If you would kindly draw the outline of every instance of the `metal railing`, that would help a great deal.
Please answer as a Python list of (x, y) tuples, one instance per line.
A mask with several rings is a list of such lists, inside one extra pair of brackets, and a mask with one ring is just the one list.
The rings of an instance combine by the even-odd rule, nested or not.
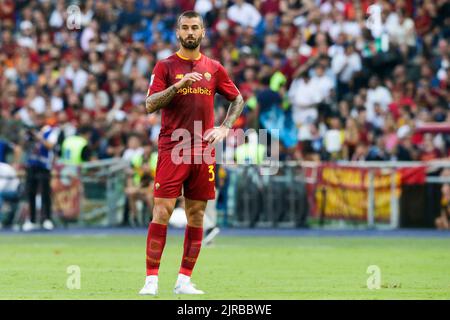
[[(306, 224), (307, 219), (320, 219), (321, 203), (317, 202), (317, 187), (321, 165), (315, 162), (289, 161), (258, 165), (225, 166), (229, 176), (226, 189), (227, 197), (223, 222), (225, 226), (242, 227), (298, 227)], [(126, 199), (125, 190), (128, 164), (120, 159), (108, 159), (82, 164), (79, 168), (66, 166), (64, 170), (53, 173), (60, 179), (65, 179), (76, 174), (81, 183), (80, 213), (76, 220), (79, 225), (93, 225), (112, 226), (120, 223)], [(363, 168), (368, 170), (367, 189), (367, 202), (364, 206), (367, 210), (367, 219), (364, 226), (371, 228), (379, 226), (375, 203), (377, 196), (374, 178), (375, 172), (381, 169), (391, 177), (390, 194), (390, 212), (389, 221), (382, 224), (387, 228), (400, 228), (400, 209), (398, 186), (395, 176), (396, 170), (401, 168), (426, 166), (427, 175), (426, 182), (429, 186), (450, 183), (450, 176), (439, 176), (439, 172), (443, 169), (450, 169), (450, 161), (446, 161), (420, 162), (339, 162), (334, 164), (342, 168), (349, 167)], [(277, 174), (265, 174), (269, 165), (278, 167)], [(312, 212), (319, 213), (312, 216)], [(26, 201), (24, 197), (21, 201)]]
[[(227, 214), (225, 221), (226, 225), (238, 227), (292, 227), (304, 225), (306, 218), (311, 219), (313, 210), (318, 213), (317, 217), (321, 220), (321, 204), (316, 201), (316, 195), (320, 164), (315, 162), (295, 161), (273, 163), (260, 165), (252, 165), (226, 166), (230, 176), (227, 192), (228, 193)], [(342, 168), (349, 167), (367, 169), (367, 189), (366, 218), (365, 228), (376, 228), (395, 229), (400, 227), (400, 194), (400, 186), (398, 180), (398, 169), (405, 168), (426, 167), (426, 185), (450, 183), (450, 177), (432, 176), (441, 170), (450, 168), (450, 160), (441, 160), (428, 162), (377, 162), (367, 161), (357, 162), (341, 161), (334, 164)], [(378, 221), (376, 206), (377, 196), (375, 174), (380, 171), (390, 179), (389, 194), (389, 220), (384, 222)], [(268, 166), (274, 166), (279, 169), (277, 175), (265, 175), (262, 173), (274, 170), (264, 170)], [(436, 201), (431, 198), (426, 201)], [(322, 226), (323, 221), (319, 221)]]
[(83, 163), (80, 167), (80, 176), (83, 187), (83, 193), (81, 210), (78, 222), (82, 225), (88, 225), (93, 224), (107, 226), (117, 225), (121, 222), (121, 218), (124, 210), (125, 201), (126, 171), (129, 164), (121, 159), (106, 159), (104, 160), (94, 161), (87, 163)]
[(306, 194), (306, 180), (302, 168), (294, 163), (282, 162), (270, 164), (278, 168), (278, 173), (274, 175), (262, 174), (267, 166), (261, 165), (250, 165), (226, 166), (229, 176), (229, 181), (227, 189), (228, 197), (227, 210), (226, 225), (238, 227), (296, 227), (304, 224), (308, 211), (308, 204)]

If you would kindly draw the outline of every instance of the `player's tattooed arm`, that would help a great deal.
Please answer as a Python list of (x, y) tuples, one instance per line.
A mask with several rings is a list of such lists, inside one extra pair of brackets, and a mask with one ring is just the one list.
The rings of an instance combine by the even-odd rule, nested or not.
[(239, 94), (234, 101), (232, 101), (229, 107), (226, 118), (220, 127), (217, 127), (211, 130), (205, 135), (204, 140), (208, 141), (211, 144), (215, 144), (221, 141), (226, 138), (228, 134), (234, 123), (241, 113), (244, 105), (244, 101), (241, 95)]
[(232, 127), (234, 123), (240, 115), (242, 111), (244, 106), (244, 102), (243, 98), (241, 94), (239, 94), (234, 101), (232, 101), (228, 109), (227, 115), (222, 125), (228, 128), (232, 128)]
[(164, 90), (160, 92), (152, 94), (151, 96), (147, 97), (146, 102), (146, 109), (148, 113), (152, 113), (158, 110), (167, 106), (174, 97), (179, 89), (190, 86), (193, 82), (198, 81), (202, 79), (202, 75), (197, 72), (192, 72), (194, 73), (189, 73), (185, 75), (180, 81), (176, 83)]
[(152, 113), (155, 112), (160, 109), (165, 107), (173, 98), (176, 95), (177, 89), (174, 84), (168, 88), (160, 92), (150, 95), (146, 100), (146, 109), (148, 113)]

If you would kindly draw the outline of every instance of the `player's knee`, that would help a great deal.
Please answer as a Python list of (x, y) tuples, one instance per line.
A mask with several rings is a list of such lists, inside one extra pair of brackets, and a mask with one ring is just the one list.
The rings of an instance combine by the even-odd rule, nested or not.
[(162, 205), (155, 205), (153, 209), (153, 217), (152, 221), (156, 223), (163, 224), (168, 224), (170, 218), (171, 212), (170, 208), (166, 206)]
[(190, 211), (187, 216), (188, 222), (188, 224), (194, 226), (198, 227), (202, 227), (203, 223), (204, 214), (204, 210), (197, 210), (195, 211)]

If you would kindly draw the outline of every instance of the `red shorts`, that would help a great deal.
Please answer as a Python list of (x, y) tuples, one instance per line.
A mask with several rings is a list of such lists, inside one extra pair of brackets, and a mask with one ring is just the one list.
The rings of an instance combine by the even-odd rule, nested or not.
[(170, 153), (158, 155), (158, 159), (154, 184), (154, 197), (161, 198), (178, 198), (182, 193), (183, 187), (183, 194), (186, 198), (194, 200), (208, 200), (215, 199), (215, 164), (209, 164), (205, 163), (197, 164), (176, 164), (172, 161)]

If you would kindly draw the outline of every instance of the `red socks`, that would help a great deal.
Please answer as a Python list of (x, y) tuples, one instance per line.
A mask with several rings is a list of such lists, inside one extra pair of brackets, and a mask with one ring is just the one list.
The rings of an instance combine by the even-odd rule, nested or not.
[[(167, 230), (167, 225), (158, 224), (151, 222), (148, 229), (146, 256), (146, 273), (148, 277), (152, 275), (157, 276), (158, 274), (162, 253), (166, 242)], [(190, 277), (200, 252), (203, 236), (203, 228), (188, 226), (187, 225), (185, 233), (183, 257), (179, 273), (183, 274)]]
[(161, 256), (165, 245), (167, 233), (167, 225), (159, 224), (151, 222), (149, 226), (148, 231), (147, 241), (146, 256), (146, 270), (147, 276), (153, 275), (157, 276), (159, 269)]
[(203, 236), (203, 227), (195, 227), (187, 225), (185, 233), (184, 246), (184, 250), (183, 257), (179, 273), (183, 274), (187, 276), (191, 276), (194, 267), (200, 252)]

